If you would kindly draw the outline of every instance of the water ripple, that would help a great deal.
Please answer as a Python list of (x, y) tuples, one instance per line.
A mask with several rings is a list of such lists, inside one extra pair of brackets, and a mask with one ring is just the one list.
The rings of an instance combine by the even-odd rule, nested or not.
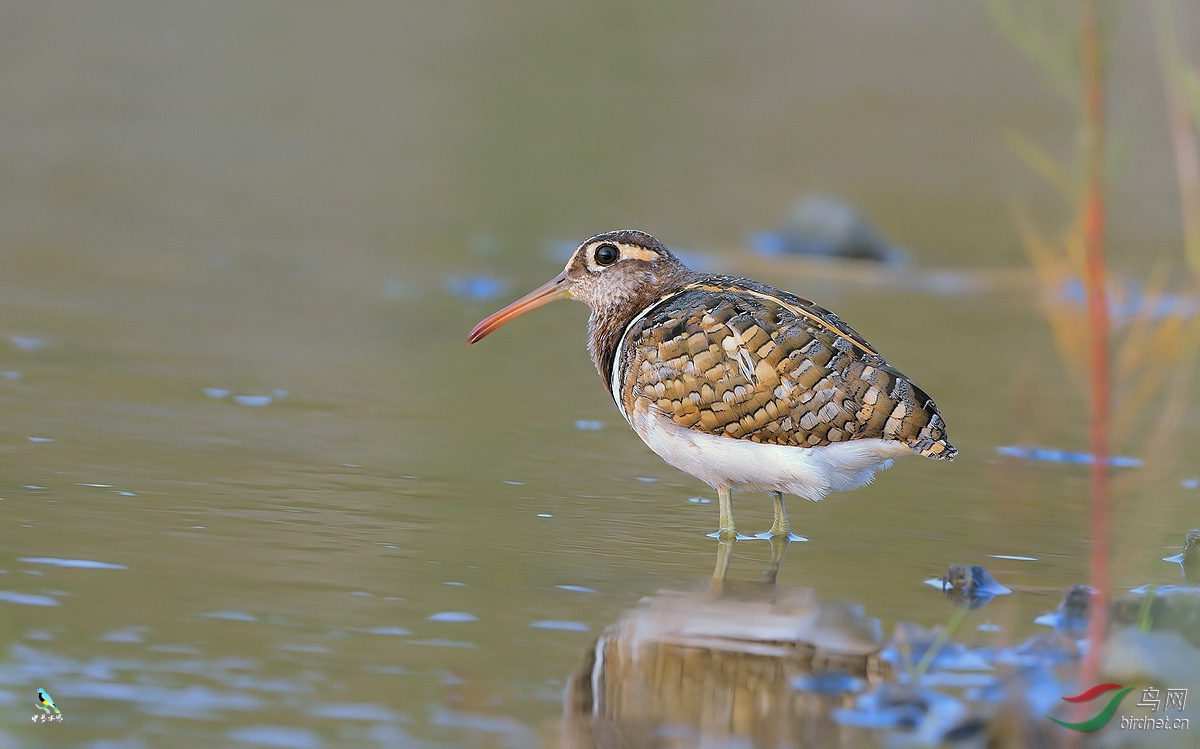
[(28, 594), (24, 594), (11, 591), (0, 591), (0, 600), (22, 605), (41, 606), (58, 606), (59, 604), (54, 598), (47, 596)]
[(318, 736), (312, 731), (307, 729), (268, 725), (259, 725), (230, 731), (226, 735), (230, 740), (262, 747), (269, 747), (281, 749), (318, 749), (322, 744)]
[(530, 623), (530, 627), (544, 629), (587, 632), (589, 628), (587, 624), (575, 621), (547, 620), (541, 620)]
[(32, 564), (43, 564), (67, 568), (108, 569), (128, 569), (128, 566), (90, 560), (78, 559), (64, 559), (48, 557), (34, 557), (32, 558), (20, 558), (19, 561)]
[(479, 620), (475, 615), (466, 612), (448, 611), (433, 614), (429, 617), (429, 621), (453, 623), (472, 622)]

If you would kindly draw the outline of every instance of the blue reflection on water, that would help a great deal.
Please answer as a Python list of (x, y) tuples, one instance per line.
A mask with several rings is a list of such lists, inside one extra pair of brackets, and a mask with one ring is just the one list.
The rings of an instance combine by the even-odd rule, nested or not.
[(503, 279), (482, 275), (469, 275), (467, 276), (452, 276), (445, 281), (445, 289), (450, 295), (463, 298), (478, 300), (488, 300), (502, 296), (508, 291), (509, 282)]
[[(1004, 456), (1028, 460), (1088, 465), (1094, 463), (1094, 456), (1088, 453), (1043, 448), (1032, 446), (1018, 445), (1014, 446), (999, 446), (995, 448), (997, 453)], [(1108, 456), (1108, 465), (1115, 467), (1140, 467), (1144, 464), (1141, 459), (1125, 456)]]
[(42, 564), (68, 568), (106, 569), (117, 570), (123, 570), (129, 568), (123, 565), (82, 559), (64, 559), (48, 557), (35, 557), (31, 558), (21, 558), (19, 561), (32, 564)]
[(60, 605), (54, 598), (47, 596), (31, 594), (25, 594), (12, 591), (0, 591), (0, 601), (4, 601), (21, 605), (42, 606), (50, 607)]

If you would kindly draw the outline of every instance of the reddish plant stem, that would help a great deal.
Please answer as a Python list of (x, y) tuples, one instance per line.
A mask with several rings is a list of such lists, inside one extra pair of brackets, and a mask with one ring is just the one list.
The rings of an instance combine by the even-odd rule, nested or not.
[(1079, 0), (1081, 28), (1081, 57), (1084, 94), (1084, 129), (1085, 191), (1083, 206), (1084, 279), (1087, 295), (1090, 338), (1089, 363), (1091, 378), (1090, 409), (1090, 440), (1093, 459), (1090, 472), (1091, 542), (1089, 563), (1091, 583), (1096, 592), (1091, 601), (1087, 635), (1088, 650), (1081, 676), (1083, 684), (1096, 684), (1105, 634), (1109, 588), (1109, 428), (1111, 401), (1111, 381), (1109, 347), (1109, 330), (1104, 249), (1105, 227), (1104, 151), (1105, 139), (1105, 92), (1100, 23), (1096, 13), (1095, 0)]

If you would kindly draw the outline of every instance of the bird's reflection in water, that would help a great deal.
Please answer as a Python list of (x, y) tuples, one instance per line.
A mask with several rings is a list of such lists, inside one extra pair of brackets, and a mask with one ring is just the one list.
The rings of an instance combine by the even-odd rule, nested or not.
[[(725, 586), (735, 541), (723, 539), (718, 541), (715, 566), (711, 583), (712, 593), (720, 594)], [(771, 553), (769, 567), (762, 573), (761, 582), (766, 585), (771, 586), (775, 585), (784, 556), (792, 541), (788, 536), (772, 536), (767, 539), (770, 545)]]
[(775, 584), (787, 540), (772, 544), (771, 563), (761, 580), (741, 581), (726, 578), (734, 542), (719, 544), (713, 582), (695, 591), (664, 591), (646, 598), (600, 636), (567, 683), (563, 745), (572, 749), (605, 749), (609, 747), (708, 746), (850, 746), (871, 740), (860, 729), (836, 724), (829, 717), (833, 709), (850, 705), (855, 694), (886, 678), (888, 666), (876, 657), (882, 645), (878, 620), (866, 618), (858, 605), (819, 602), (811, 589), (778, 589)]

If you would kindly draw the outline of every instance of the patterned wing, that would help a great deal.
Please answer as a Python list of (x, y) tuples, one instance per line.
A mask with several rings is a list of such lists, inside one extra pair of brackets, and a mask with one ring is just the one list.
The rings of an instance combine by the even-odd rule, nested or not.
[(712, 278), (694, 283), (660, 303), (627, 331), (622, 360), (625, 376), (620, 394), (628, 414), (636, 398), (650, 398), (657, 410), (672, 417), (677, 424), (709, 434), (773, 444), (810, 447), (863, 438), (900, 440), (924, 456), (951, 460), (957, 452), (946, 439), (945, 425), (933, 401), (904, 375), (886, 363), (865, 340), (832, 313), (804, 299), (750, 281), (726, 278)]

